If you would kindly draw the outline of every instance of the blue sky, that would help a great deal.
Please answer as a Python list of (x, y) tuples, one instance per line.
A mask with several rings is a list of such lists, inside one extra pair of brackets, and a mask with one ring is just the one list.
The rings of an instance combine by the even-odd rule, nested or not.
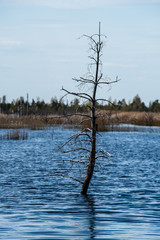
[(99, 94), (104, 97), (120, 100), (124, 98), (129, 102), (137, 93), (146, 104), (160, 98), (160, 0), (58, 0), (0, 0), (0, 97), (6, 94), (8, 102), (21, 96), (26, 97), (28, 92), (30, 101), (39, 97), (47, 102), (53, 97), (60, 98), (64, 93), (61, 91), (62, 85), (69, 90), (76, 91), (76, 85), (71, 78), (82, 76), (87, 72), (87, 64), (91, 62), (87, 57), (89, 53), (87, 40), (79, 37), (84, 34), (91, 35), (98, 31), (98, 23), (101, 22), (101, 27), (102, 31), (107, 37), (103, 54), (103, 74), (114, 80), (117, 75), (122, 79), (110, 88), (101, 88)]

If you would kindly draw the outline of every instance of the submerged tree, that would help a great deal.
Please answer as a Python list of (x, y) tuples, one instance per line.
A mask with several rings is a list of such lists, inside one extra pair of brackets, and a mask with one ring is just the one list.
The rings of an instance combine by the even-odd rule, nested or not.
[[(82, 36), (86, 37), (89, 41), (89, 45), (90, 53), (89, 58), (91, 62), (88, 67), (88, 71), (85, 77), (73, 78), (73, 80), (77, 82), (83, 91), (81, 92), (72, 92), (62, 87), (62, 89), (67, 94), (75, 96), (80, 99), (88, 102), (88, 106), (89, 110), (87, 114), (75, 113), (75, 115), (79, 115), (84, 119), (81, 121), (90, 121), (90, 127), (87, 127), (81, 130), (81, 132), (70, 137), (66, 143), (62, 147), (62, 149), (66, 145), (72, 142), (74, 146), (69, 150), (63, 152), (66, 153), (79, 151), (79, 160), (70, 160), (72, 161), (84, 163), (86, 164), (86, 173), (83, 183), (81, 180), (82, 186), (81, 193), (86, 195), (91, 180), (93, 175), (96, 160), (100, 158), (106, 158), (110, 155), (107, 151), (97, 150), (96, 145), (96, 138), (98, 129), (97, 124), (97, 119), (102, 116), (96, 112), (96, 107), (99, 101), (108, 101), (102, 98), (97, 98), (97, 91), (99, 86), (108, 85), (115, 82), (119, 81), (118, 77), (113, 81), (107, 78), (103, 78), (102, 67), (102, 63), (101, 59), (102, 55), (102, 50), (104, 46), (104, 42), (103, 39), (107, 37), (101, 34), (101, 27), (99, 22), (99, 30), (98, 34), (90, 35), (92, 36), (84, 35)], [(86, 91), (83, 90), (87, 87)]]

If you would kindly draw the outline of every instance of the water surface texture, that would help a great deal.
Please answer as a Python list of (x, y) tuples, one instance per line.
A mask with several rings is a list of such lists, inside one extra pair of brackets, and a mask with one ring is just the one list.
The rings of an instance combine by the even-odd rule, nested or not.
[[(160, 239), (160, 134), (155, 132), (102, 132), (98, 138), (98, 147), (106, 150), (114, 156), (108, 160), (102, 159), (96, 166), (96, 170), (87, 196), (80, 195), (81, 184), (69, 178), (63, 178), (54, 173), (63, 167), (62, 171), (69, 166), (53, 159), (61, 158), (59, 151), (55, 151), (55, 147), (76, 131), (62, 128), (56, 128), (44, 130), (34, 131), (28, 130), (28, 139), (22, 140), (6, 140), (1, 137), (0, 144), (0, 239), (15, 240), (28, 239), (26, 240), (71, 239), (112, 239), (116, 240), (141, 239), (149, 240)], [(3, 136), (7, 130), (0, 130), (0, 135)]]

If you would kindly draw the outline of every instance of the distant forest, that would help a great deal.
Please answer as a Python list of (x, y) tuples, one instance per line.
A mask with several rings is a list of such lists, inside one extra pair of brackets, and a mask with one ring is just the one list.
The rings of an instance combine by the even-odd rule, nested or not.
[[(10, 114), (29, 115), (34, 114), (38, 115), (59, 114), (63, 114), (75, 112), (84, 112), (88, 111), (88, 108), (90, 104), (88, 102), (81, 104), (80, 104), (79, 100), (75, 98), (74, 100), (66, 103), (62, 99), (58, 100), (56, 97), (51, 99), (50, 103), (45, 103), (45, 101), (38, 98), (37, 98), (36, 102), (33, 98), (31, 102), (28, 101), (28, 94), (26, 101), (23, 96), (9, 103), (6, 100), (6, 96), (3, 96), (0, 100), (0, 113), (3, 114)], [(159, 100), (156, 100), (152, 102), (150, 102), (148, 108), (138, 95), (136, 95), (131, 102), (127, 103), (125, 99), (120, 100), (109, 101), (98, 103), (97, 104), (97, 109), (102, 110), (117, 110), (124, 111), (153, 112), (160, 112), (160, 105)]]

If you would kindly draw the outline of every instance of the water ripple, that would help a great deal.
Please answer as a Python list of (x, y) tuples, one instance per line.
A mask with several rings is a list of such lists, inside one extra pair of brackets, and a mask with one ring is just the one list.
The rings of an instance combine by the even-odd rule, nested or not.
[(14, 141), (1, 140), (0, 149), (1, 153), (0, 162), (1, 165), (0, 174), (0, 239), (6, 240), (33, 239), (45, 240), (50, 239), (112, 239), (116, 240), (129, 239), (138, 239), (153, 240), (160, 239), (160, 177), (159, 173), (160, 165), (160, 135), (155, 133), (115, 133), (102, 133), (98, 138), (98, 148), (106, 150), (112, 153), (113, 157), (107, 160), (102, 160), (97, 163), (96, 170), (90, 187), (88, 196), (80, 196), (81, 185), (68, 178), (61, 178), (54, 173), (61, 168), (68, 168), (69, 166), (54, 160), (61, 157), (55, 149), (60, 142), (72, 134), (75, 130), (57, 128), (46, 130), (34, 131), (28, 130), (28, 139), (24, 140)]

